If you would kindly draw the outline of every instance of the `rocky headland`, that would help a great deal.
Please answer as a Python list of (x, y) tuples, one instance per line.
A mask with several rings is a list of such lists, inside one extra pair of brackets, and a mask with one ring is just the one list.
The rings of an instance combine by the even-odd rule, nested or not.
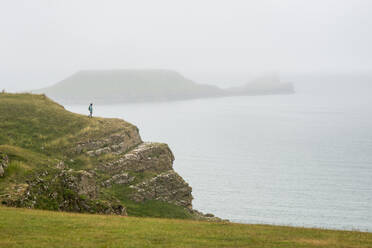
[(205, 215), (192, 209), (192, 188), (173, 168), (174, 156), (168, 145), (160, 143), (142, 142), (138, 128), (131, 124), (119, 119), (90, 118), (71, 113), (42, 95), (20, 94), (0, 94), (0, 142), (0, 200), (2, 204), (8, 206), (66, 211), (122, 215), (201, 219), (215, 221), (220, 220), (211, 214)]

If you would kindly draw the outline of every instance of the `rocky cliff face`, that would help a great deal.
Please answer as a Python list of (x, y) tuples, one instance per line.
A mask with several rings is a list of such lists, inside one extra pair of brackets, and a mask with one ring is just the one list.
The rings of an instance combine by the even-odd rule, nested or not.
[[(192, 189), (185, 180), (173, 170), (174, 156), (167, 144), (142, 142), (136, 128), (130, 131), (112, 133), (105, 138), (81, 141), (77, 142), (71, 150), (71, 158), (66, 156), (66, 161), (60, 161), (41, 170), (36, 171), (25, 181), (6, 188), (7, 194), (0, 195), (2, 203), (9, 206), (48, 209), (67, 211), (127, 215), (126, 206), (124, 199), (140, 204), (153, 200), (176, 205), (185, 209), (196, 219), (214, 219), (192, 210)], [(70, 165), (75, 156), (87, 158), (97, 163), (91, 167), (77, 170)], [(9, 160), (7, 156), (3, 154), (0, 159), (0, 176), (4, 176)], [(113, 194), (113, 189), (119, 189), (122, 195)]]
[(143, 202), (147, 200), (158, 200), (167, 202), (172, 203), (176, 205), (185, 207), (192, 210), (192, 201), (191, 188), (176, 172), (171, 169), (156, 176), (135, 185), (131, 185), (131, 187), (134, 191), (131, 197), (134, 201), (139, 202)]
[(192, 209), (192, 188), (173, 169), (174, 157), (167, 144), (143, 142), (136, 126), (119, 119), (91, 118), (69, 112), (46, 97), (28, 94), (2, 94), (0, 98), (0, 154), (0, 203), (10, 206), (66, 211), (125, 215), (208, 219), (212, 219), (210, 215), (206, 216)]
[(2, 154), (0, 154), (0, 177), (3, 177), (5, 173), (5, 170), (8, 166), (9, 160), (7, 156), (8, 155)]

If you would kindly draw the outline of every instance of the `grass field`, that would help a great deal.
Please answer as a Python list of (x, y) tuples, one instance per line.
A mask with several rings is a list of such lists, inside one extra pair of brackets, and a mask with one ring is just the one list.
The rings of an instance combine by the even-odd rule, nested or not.
[(285, 248), (296, 247), (357, 248), (372, 247), (372, 233), (365, 233), (353, 231), (340, 231), (261, 225), (250, 225), (226, 223), (215, 223), (185, 220), (146, 218), (111, 216), (67, 213), (47, 211), (0, 207), (0, 247), (123, 247), (242, 247)]
[(82, 115), (69, 112), (64, 109), (64, 107), (52, 101), (44, 95), (22, 94), (0, 94), (0, 144), (4, 144), (15, 147), (19, 147), (46, 155), (56, 157), (64, 155), (76, 140), (86, 140), (104, 137), (108, 134), (120, 130), (129, 130), (137, 128), (131, 124), (119, 119), (99, 118), (96, 117), (92, 119)]

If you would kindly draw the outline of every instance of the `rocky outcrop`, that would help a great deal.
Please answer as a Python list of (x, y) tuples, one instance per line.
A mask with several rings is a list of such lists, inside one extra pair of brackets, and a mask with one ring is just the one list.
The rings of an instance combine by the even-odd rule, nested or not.
[(82, 212), (109, 214), (127, 215), (125, 207), (118, 200), (112, 199), (109, 201), (102, 200), (97, 198), (98, 187), (93, 174), (86, 171), (61, 170), (60, 172), (51, 177), (47, 171), (37, 175), (35, 179), (31, 181), (27, 181), (27, 184), (18, 185), (17, 189), (18, 194), (9, 194), (4, 197), (1, 203), (11, 206), (33, 208), (38, 208), (63, 211)]
[(90, 156), (99, 156), (108, 153), (112, 153), (121, 154), (126, 152), (130, 149), (142, 143), (138, 130), (134, 125), (132, 128), (116, 133), (109, 135), (106, 137), (98, 139), (83, 141), (85, 142), (80, 142), (75, 146), (74, 152), (79, 154), (84, 152)]
[[(150, 200), (160, 201), (186, 208), (194, 219), (212, 221), (219, 221), (217, 217), (204, 214), (192, 209), (192, 189), (184, 179), (173, 170), (174, 157), (168, 145), (160, 143), (141, 142), (139, 136), (135, 136), (135, 141), (124, 140), (130, 136), (123, 134), (116, 134), (102, 140), (96, 140), (85, 143), (81, 143), (77, 145), (76, 151), (82, 155), (101, 162), (89, 169), (76, 170), (68, 167), (70, 161), (59, 161), (49, 170), (45, 170), (36, 174), (24, 183), (14, 185), (7, 191), (11, 193), (0, 197), (3, 204), (10, 206), (46, 209), (64, 211), (127, 215), (126, 207), (119, 198), (126, 198), (138, 204), (142, 204)], [(9, 161), (3, 154), (0, 161), (1, 168), (6, 167)], [(106, 162), (104, 154), (112, 154), (114, 159)], [(119, 190), (121, 195), (112, 195), (110, 190)], [(135, 145), (138, 141), (141, 144)]]
[(121, 172), (126, 172), (130, 171), (135, 172), (153, 172), (158, 173), (172, 169), (172, 165), (174, 160), (173, 154), (169, 148), (168, 145), (159, 143), (151, 143), (147, 142), (141, 144), (134, 149), (128, 152), (116, 160), (102, 165), (102, 168), (107, 172), (111, 174), (117, 174)]
[[(201, 219), (200, 215), (192, 209), (192, 188), (173, 169), (174, 156), (168, 145), (159, 143), (151, 143), (142, 141), (137, 127), (120, 119), (92, 118), (68, 112), (61, 106), (51, 101), (47, 97), (27, 94), (14, 95), (6, 94), (5, 98), (0, 99), (0, 106), (7, 108), (0, 108), (0, 118), (15, 124), (0, 130), (1, 141), (6, 141), (0, 145), (0, 203), (10, 206), (33, 208), (63, 211), (97, 213), (140, 216), (194, 218)], [(25, 109), (29, 109), (21, 119), (12, 109)], [(18, 124), (27, 128), (16, 128)], [(12, 160), (10, 165), (8, 157)]]
[[(108, 163), (102, 164), (101, 170), (108, 174), (113, 176), (103, 182), (101, 186), (109, 187), (114, 184), (129, 185), (131, 190), (130, 198), (138, 203), (142, 203), (148, 200), (157, 200), (192, 209), (192, 189), (173, 169), (174, 156), (167, 144), (145, 142), (141, 144), (134, 149), (122, 155), (118, 159)], [(136, 181), (134, 176), (131, 176), (127, 173), (145, 173), (153, 173), (153, 176), (140, 181)]]
[[(51, 171), (46, 170), (36, 175), (25, 184), (19, 185), (18, 193), (9, 194), (2, 200), (4, 204), (12, 206), (48, 209), (64, 211), (102, 213), (126, 215), (126, 207), (115, 197), (104, 197), (106, 190), (115, 186), (122, 189), (129, 188), (128, 195), (123, 195), (119, 198), (128, 198), (140, 204), (148, 200), (155, 200), (177, 205), (192, 211), (192, 189), (173, 169), (174, 156), (167, 144), (157, 143), (141, 143), (128, 151), (123, 151), (141, 140), (138, 136), (135, 142), (124, 141), (129, 136), (123, 135), (113, 135), (101, 141), (97, 140), (86, 143), (79, 143), (77, 150), (81, 153), (99, 160), (103, 154), (113, 154), (115, 159), (108, 162), (104, 161), (90, 170), (75, 170), (69, 167), (68, 163), (61, 161), (57, 162)], [(103, 153), (99, 152), (102, 145), (106, 145), (107, 152)], [(92, 154), (87, 149), (97, 148)]]
[(136, 177), (128, 175), (128, 173), (121, 173), (123, 174), (118, 174), (113, 176), (109, 179), (105, 180), (102, 184), (103, 187), (110, 187), (115, 184), (121, 185), (125, 185), (130, 183), (134, 181)]
[(80, 170), (69, 177), (69, 179), (74, 188), (78, 194), (79, 195), (85, 195), (90, 197), (91, 198), (96, 198), (97, 191), (97, 187), (96, 182), (92, 173), (87, 172), (89, 171)]
[(210, 213), (205, 214), (199, 211), (195, 210), (191, 210), (192, 213), (194, 217), (194, 219), (199, 220), (207, 221), (212, 222), (228, 222), (230, 221), (226, 219), (222, 219), (217, 217)]
[(8, 156), (5, 154), (0, 154), (0, 177), (3, 177), (5, 174), (5, 170), (8, 166), (9, 162)]
[[(50, 153), (40, 154), (40, 160), (33, 164), (39, 153), (31, 151), (32, 159), (23, 158), (17, 171), (10, 172), (15, 174), (10, 176), (5, 175), (9, 162), (8, 156), (0, 153), (0, 183), (6, 187), (0, 190), (0, 203), (9, 206), (76, 212), (127, 215), (126, 204), (130, 204), (129, 212), (133, 210), (134, 215), (144, 210), (152, 216), (175, 216), (160, 210), (159, 206), (168, 207), (170, 203), (176, 213), (188, 218), (204, 220), (214, 220), (215, 217), (205, 215), (192, 209), (192, 189), (186, 181), (173, 170), (174, 156), (168, 145), (160, 143), (142, 142), (141, 138), (136, 127), (123, 121), (110, 119), (97, 121), (104, 126), (97, 129), (97, 123), (93, 123), (87, 130), (78, 131), (77, 135), (64, 140), (72, 141), (61, 148), (65, 149), (53, 157)], [(11, 157), (21, 158), (22, 153), (17, 153)], [(154, 210), (149, 209), (152, 205), (155, 204)], [(10, 149), (10, 151), (19, 151)], [(109, 127), (106, 131), (105, 127)]]
[(132, 193), (131, 197), (134, 201), (139, 202), (143, 202), (147, 200), (157, 200), (166, 202), (170, 203), (190, 209), (192, 209), (192, 200), (193, 198), (191, 194), (192, 190), (190, 186), (184, 181), (182, 177), (178, 175), (175, 171), (169, 170), (139, 184), (131, 186), (134, 192)]

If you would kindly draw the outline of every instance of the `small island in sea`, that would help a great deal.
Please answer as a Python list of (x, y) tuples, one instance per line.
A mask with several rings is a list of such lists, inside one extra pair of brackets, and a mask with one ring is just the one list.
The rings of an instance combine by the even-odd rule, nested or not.
[(283, 94), (290, 94), (294, 93), (294, 88), (292, 83), (282, 83), (278, 77), (264, 77), (250, 82), (240, 87), (235, 87), (226, 89), (222, 89), (216, 86), (196, 83), (175, 71), (166, 70), (87, 70), (85, 71), (80, 71), (63, 80), (56, 84), (49, 87), (32, 91), (35, 93), (43, 93), (57, 101), (66, 104), (85, 104), (89, 102), (112, 104), (115, 103), (138, 102), (148, 102), (171, 101), (204, 98), (233, 96), (250, 95)]

